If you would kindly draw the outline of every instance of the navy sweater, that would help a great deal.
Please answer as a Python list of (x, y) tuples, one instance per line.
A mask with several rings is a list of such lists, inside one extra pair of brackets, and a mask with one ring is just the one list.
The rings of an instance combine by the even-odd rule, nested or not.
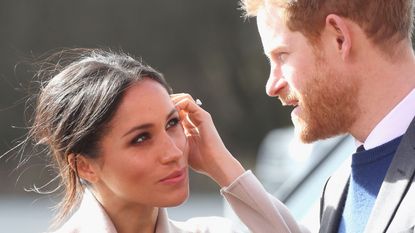
[(358, 233), (363, 232), (374, 204), (384, 178), (402, 137), (401, 136), (384, 144), (369, 150), (358, 151), (352, 155), (351, 174), (345, 203), (339, 227), (339, 233)]

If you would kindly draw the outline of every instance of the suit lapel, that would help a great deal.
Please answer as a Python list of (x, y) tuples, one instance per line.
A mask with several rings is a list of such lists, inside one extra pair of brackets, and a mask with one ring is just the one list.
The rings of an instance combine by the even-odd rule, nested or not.
[(412, 122), (404, 136), (395, 154), (381, 187), (365, 229), (365, 233), (378, 232), (385, 232), (390, 224), (403, 198), (406, 193), (411, 181), (411, 179), (415, 171), (415, 120), (412, 120)]
[(324, 201), (321, 219), (320, 230), (319, 232), (322, 233), (337, 232), (338, 228), (339, 221), (342, 211), (342, 207), (344, 204), (345, 198), (345, 194), (347, 191), (347, 186), (350, 175), (350, 155), (343, 164), (340, 169), (335, 172), (330, 178), (327, 183), (322, 197)]

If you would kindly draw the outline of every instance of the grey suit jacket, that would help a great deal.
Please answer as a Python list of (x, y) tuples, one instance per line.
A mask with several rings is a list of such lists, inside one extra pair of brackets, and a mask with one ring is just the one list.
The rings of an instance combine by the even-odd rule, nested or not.
[[(415, 232), (414, 228), (415, 224), (415, 186), (414, 182), (415, 168), (415, 117), (402, 139), (382, 184), (364, 232), (366, 233), (393, 232)], [(320, 233), (337, 232), (340, 219), (342, 212), (342, 206), (344, 205), (350, 173), (350, 163), (340, 169), (330, 177), (325, 186), (321, 200), (321, 222)]]

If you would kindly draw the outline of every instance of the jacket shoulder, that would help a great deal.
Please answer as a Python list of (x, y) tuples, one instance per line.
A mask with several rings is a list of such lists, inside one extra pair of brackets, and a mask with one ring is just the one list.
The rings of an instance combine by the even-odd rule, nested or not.
[(174, 233), (185, 232), (197, 232), (212, 233), (217, 232), (230, 233), (234, 233), (239, 232), (235, 228), (230, 220), (222, 217), (195, 217), (197, 218), (192, 218), (186, 221), (179, 221), (169, 220), (170, 226)]

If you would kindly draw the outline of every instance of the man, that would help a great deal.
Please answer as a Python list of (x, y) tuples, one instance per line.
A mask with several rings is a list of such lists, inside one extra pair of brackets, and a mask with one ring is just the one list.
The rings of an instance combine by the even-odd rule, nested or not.
[[(304, 142), (311, 142), (345, 133), (354, 137), (358, 146), (356, 153), (350, 156), (351, 162), (334, 173), (325, 185), (321, 199), (320, 232), (415, 232), (415, 165), (415, 58), (411, 43), (411, 36), (413, 21), (413, 0), (243, 0), (242, 7), (248, 16), (256, 16), (264, 51), (270, 61), (271, 69), (266, 88), (268, 95), (279, 98), (283, 105), (293, 106), (292, 119), (297, 133)], [(268, 195), (253, 174), (242, 167), (224, 147), (212, 124), (210, 115), (199, 109), (188, 95), (175, 100), (178, 108), (188, 115), (181, 121), (189, 137), (190, 147), (189, 164), (195, 169), (213, 178), (222, 188), (222, 193), (243, 222), (254, 232), (308, 232), (299, 225), (281, 202)]]
[(413, 21), (413, 2), (409, 0), (295, 0), (243, 0), (242, 7), (248, 17), (257, 16), (257, 23), (265, 54), (269, 58), (271, 66), (270, 75), (266, 85), (266, 91), (269, 96), (279, 98), (283, 105), (294, 106), (291, 116), (297, 133), (304, 142), (311, 142), (345, 133), (352, 135), (360, 146), (357, 152), (351, 156), (351, 164), (335, 173), (327, 182), (322, 196), (320, 232), (414, 232), (415, 220), (415, 187), (414, 183), (415, 164), (415, 59), (411, 43), (411, 36)]

